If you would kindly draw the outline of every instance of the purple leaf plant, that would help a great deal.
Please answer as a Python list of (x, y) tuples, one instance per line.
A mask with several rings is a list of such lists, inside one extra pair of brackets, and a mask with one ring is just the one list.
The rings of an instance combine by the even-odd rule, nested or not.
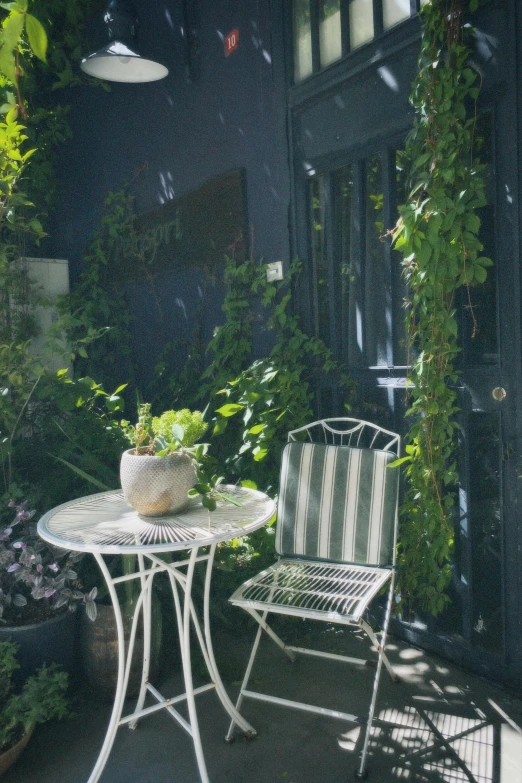
[(52, 547), (41, 540), (37, 534), (35, 523), (30, 523), (36, 511), (29, 510), (27, 501), (20, 503), (10, 500), (8, 506), (15, 510), (14, 520), (0, 530), (0, 624), (11, 624), (10, 619), (15, 616), (23, 618), (23, 609), (32, 601), (43, 601), (45, 608), (44, 615), (51, 617), (66, 607), (72, 612), (78, 603), (84, 603), (88, 617), (93, 621), (96, 617), (96, 587), (87, 593), (83, 591), (77, 572), (74, 567), (83, 556), (79, 553), (72, 553)]

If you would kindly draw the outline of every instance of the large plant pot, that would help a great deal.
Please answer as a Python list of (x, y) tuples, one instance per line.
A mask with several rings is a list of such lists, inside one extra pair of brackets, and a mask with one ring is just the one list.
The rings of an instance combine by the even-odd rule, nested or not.
[(15, 745), (6, 751), (0, 754), (0, 777), (14, 764), (27, 744), (32, 735), (34, 729), (34, 725)]
[(163, 515), (181, 510), (188, 502), (188, 492), (197, 482), (195, 467), (189, 454), (177, 453), (162, 457), (140, 454), (135, 454), (132, 449), (123, 453), (120, 465), (120, 476), (123, 493), (128, 503), (143, 517)]
[[(97, 605), (97, 619), (92, 623), (86, 617), (82, 618), (80, 633), (80, 645), (84, 672), (89, 684), (99, 697), (109, 700), (113, 699), (116, 688), (118, 668), (118, 645), (116, 621), (112, 606)], [(162, 632), (161, 607), (159, 601), (152, 599), (152, 626), (150, 680), (158, 679)], [(138, 695), (141, 683), (142, 670), (143, 640), (142, 624), (140, 618), (137, 631), (127, 693), (127, 697)], [(123, 620), (126, 651), (131, 629), (132, 618), (123, 613)]]
[(0, 626), (0, 642), (9, 638), (19, 645), (18, 660), (20, 667), (13, 675), (15, 684), (21, 684), (43, 664), (57, 663), (70, 673), (74, 670), (76, 651), (76, 640), (77, 612), (66, 611), (55, 617), (35, 624), (20, 626)]

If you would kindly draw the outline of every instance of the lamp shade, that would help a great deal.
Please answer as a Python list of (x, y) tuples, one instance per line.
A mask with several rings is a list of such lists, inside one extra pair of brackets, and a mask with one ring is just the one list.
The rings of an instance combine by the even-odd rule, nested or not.
[(137, 19), (133, 4), (124, 0), (111, 0), (104, 17), (104, 21), (108, 27), (109, 43), (81, 60), (80, 67), (85, 73), (100, 79), (118, 82), (136, 83), (156, 81), (168, 76), (168, 69), (160, 63), (142, 57), (137, 50), (135, 41), (137, 26)]

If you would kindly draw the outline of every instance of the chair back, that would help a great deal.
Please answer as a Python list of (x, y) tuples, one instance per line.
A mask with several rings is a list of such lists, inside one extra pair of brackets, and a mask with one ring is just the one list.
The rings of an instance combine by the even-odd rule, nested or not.
[[(351, 419), (329, 419), (289, 433), (290, 441), (283, 450), (280, 481), (276, 538), (276, 551), (282, 556), (302, 556), (333, 561), (379, 566), (395, 564), (399, 470), (387, 466), (398, 456), (390, 447), (400, 448), (399, 436), (369, 423)], [(335, 436), (341, 443), (315, 443), (310, 440), (311, 433), (327, 434), (328, 438)], [(292, 438), (302, 432), (309, 438), (307, 443)], [(341, 435), (347, 440), (347, 446), (342, 443)]]

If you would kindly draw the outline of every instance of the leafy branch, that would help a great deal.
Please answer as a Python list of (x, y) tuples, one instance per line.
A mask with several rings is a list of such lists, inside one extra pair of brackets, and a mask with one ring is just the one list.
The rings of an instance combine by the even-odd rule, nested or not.
[[(449, 599), (445, 592), (451, 580), (451, 559), (454, 543), (453, 519), (457, 479), (456, 448), (457, 378), (456, 358), (459, 352), (456, 293), (459, 289), (483, 283), (492, 260), (481, 255), (482, 245), (479, 239), (480, 220), (475, 211), (486, 204), (482, 164), (472, 156), (476, 116), (474, 108), (479, 92), (476, 73), (469, 63), (470, 49), (466, 42), (468, 31), (464, 22), (467, 0), (433, 0), (421, 10), (423, 30), (418, 72), (410, 99), (415, 111), (414, 127), (407, 141), (405, 156), (409, 170), (410, 194), (407, 203), (400, 207), (400, 216), (394, 236), (395, 246), (403, 256), (402, 266), (409, 288), (406, 322), (412, 366), (408, 379), (410, 406), (407, 414), (412, 420), (404, 459), (408, 486), (403, 507), (399, 552), (401, 598), (409, 610), (415, 603), (435, 615), (440, 613)], [(469, 11), (475, 10), (477, 0), (470, 0)]]

